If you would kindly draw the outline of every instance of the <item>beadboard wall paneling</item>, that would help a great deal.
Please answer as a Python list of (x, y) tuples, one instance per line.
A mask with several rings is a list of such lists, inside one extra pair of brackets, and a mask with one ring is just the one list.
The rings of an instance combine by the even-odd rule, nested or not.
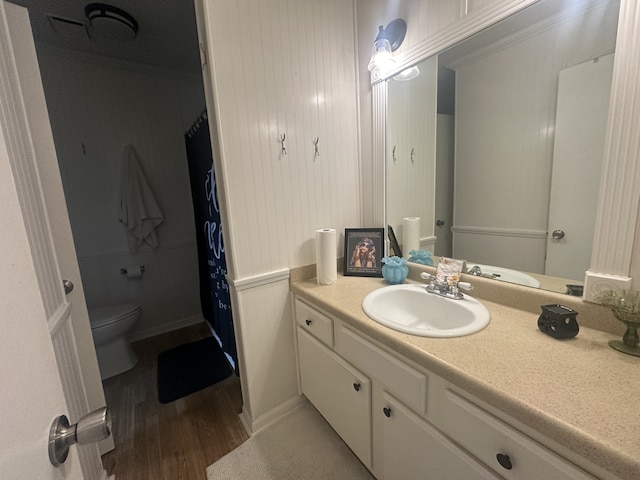
[[(265, 2), (208, 0), (205, 5), (207, 39), (220, 138), (221, 164), (218, 168), (225, 184), (226, 232), (233, 253), (228, 266), (232, 277), (240, 279), (288, 267), (315, 263), (313, 243), (315, 229), (327, 227), (337, 228), (340, 233), (345, 227), (361, 226), (357, 92), (356, 84), (353, 4), (339, 0), (298, 2), (283, 0)], [(313, 140), (319, 138), (319, 156), (315, 156)], [(285, 139), (286, 155), (282, 148), (282, 135)]]
[[(200, 315), (194, 219), (184, 139), (184, 134), (205, 107), (202, 82), (199, 76), (55, 48), (39, 44), (37, 49), (53, 135), (87, 301), (89, 307), (126, 301), (142, 304), (143, 314), (133, 333), (152, 332), (174, 322)], [(158, 230), (159, 248), (153, 252), (146, 246), (133, 255), (129, 250), (127, 229), (118, 219), (121, 154), (126, 143), (133, 145), (166, 219)], [(146, 270), (141, 279), (128, 279), (119, 272), (122, 266), (145, 264)]]
[(464, 15), (466, 0), (413, 0), (409, 2), (400, 2), (401, 7), (398, 16), (407, 19), (407, 32), (404, 43), (397, 52), (400, 57), (406, 49), (407, 50), (451, 24)]
[(293, 336), (293, 313), (290, 299), (288, 270), (274, 272), (256, 279), (257, 284), (250, 282), (234, 282), (230, 283), (238, 350), (240, 357), (239, 365), (241, 378), (243, 382), (243, 420), (251, 432), (284, 403), (297, 396), (297, 383), (296, 366)]
[[(392, 226), (400, 244), (404, 246), (403, 217), (420, 217), (420, 238), (434, 236), (435, 222), (434, 214), (437, 100), (437, 61), (435, 57), (420, 63), (420, 76), (408, 81), (397, 81), (393, 80), (388, 83), (388, 102), (386, 138), (387, 161), (386, 166), (387, 224)], [(407, 257), (409, 252), (403, 248), (403, 254)]]

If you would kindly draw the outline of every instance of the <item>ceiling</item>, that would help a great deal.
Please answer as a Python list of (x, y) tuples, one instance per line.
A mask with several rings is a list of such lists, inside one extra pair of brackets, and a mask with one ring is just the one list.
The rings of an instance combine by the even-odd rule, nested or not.
[[(36, 42), (152, 65), (160, 67), (196, 73), (200, 73), (200, 63), (193, 0), (108, 0), (104, 2), (126, 11), (137, 20), (139, 27), (136, 38), (130, 41), (99, 40), (91, 37), (91, 27), (84, 13), (84, 7), (93, 0), (9, 0), (12, 3), (26, 7), (29, 11), (34, 38)], [(51, 21), (49, 16), (58, 17), (75, 23)]]

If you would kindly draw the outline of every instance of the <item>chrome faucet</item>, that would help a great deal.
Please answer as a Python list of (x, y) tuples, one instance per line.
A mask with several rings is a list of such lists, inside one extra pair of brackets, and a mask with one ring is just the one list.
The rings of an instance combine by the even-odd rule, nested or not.
[(495, 279), (500, 277), (500, 275), (499, 274), (491, 273), (486, 273), (482, 272), (481, 268), (479, 265), (475, 265), (465, 273), (467, 273), (467, 274), (481, 277), (486, 278)]
[(476, 276), (482, 276), (483, 274), (479, 265), (476, 265), (472, 267), (467, 273), (468, 274)]
[(473, 289), (473, 287), (470, 283), (450, 280), (448, 276), (444, 282), (438, 282), (435, 276), (424, 272), (420, 274), (421, 278), (429, 281), (426, 287), (426, 292), (445, 297), (450, 299), (459, 300), (465, 297), (460, 291), (460, 289), (468, 291)]

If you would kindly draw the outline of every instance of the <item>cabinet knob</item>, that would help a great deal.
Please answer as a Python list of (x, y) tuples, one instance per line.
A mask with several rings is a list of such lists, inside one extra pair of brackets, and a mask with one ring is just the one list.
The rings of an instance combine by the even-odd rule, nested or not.
[(504, 468), (508, 470), (512, 470), (512, 464), (510, 459), (508, 455), (500, 453), (499, 452), (496, 456), (498, 463)]
[(360, 391), (361, 385), (359, 383), (355, 382), (353, 384), (353, 389), (354, 387), (355, 391)]
[(388, 407), (383, 407), (383, 412), (386, 417), (390, 417), (391, 415), (391, 409)]
[(312, 322), (310, 319), (306, 319), (305, 322), (307, 326), (310, 326)]

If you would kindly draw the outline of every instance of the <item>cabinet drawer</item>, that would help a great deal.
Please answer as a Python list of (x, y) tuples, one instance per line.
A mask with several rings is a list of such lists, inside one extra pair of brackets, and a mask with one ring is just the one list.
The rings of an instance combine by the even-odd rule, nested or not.
[(333, 348), (333, 324), (332, 320), (303, 302), (296, 299), (295, 303), (296, 315), (296, 321), (303, 329), (311, 333), (317, 338), (327, 345)]
[[(444, 431), (463, 447), (508, 480), (515, 479), (537, 480), (542, 479), (565, 480), (594, 480), (594, 478), (512, 427), (453, 392), (446, 389), (444, 411)], [(508, 467), (502, 466), (497, 456), (502, 455), (502, 462)], [(508, 460), (503, 457), (508, 455)], [(512, 468), (508, 468), (510, 462)]]
[(336, 351), (344, 358), (369, 375), (376, 378), (398, 398), (415, 411), (422, 415), (426, 414), (427, 400), (427, 376), (421, 372), (409, 366), (361, 337), (357, 334), (341, 325), (336, 332)]
[(298, 345), (301, 386), (302, 392), (342, 438), (345, 442), (367, 467), (371, 467), (371, 387), (369, 379), (298, 326)]

